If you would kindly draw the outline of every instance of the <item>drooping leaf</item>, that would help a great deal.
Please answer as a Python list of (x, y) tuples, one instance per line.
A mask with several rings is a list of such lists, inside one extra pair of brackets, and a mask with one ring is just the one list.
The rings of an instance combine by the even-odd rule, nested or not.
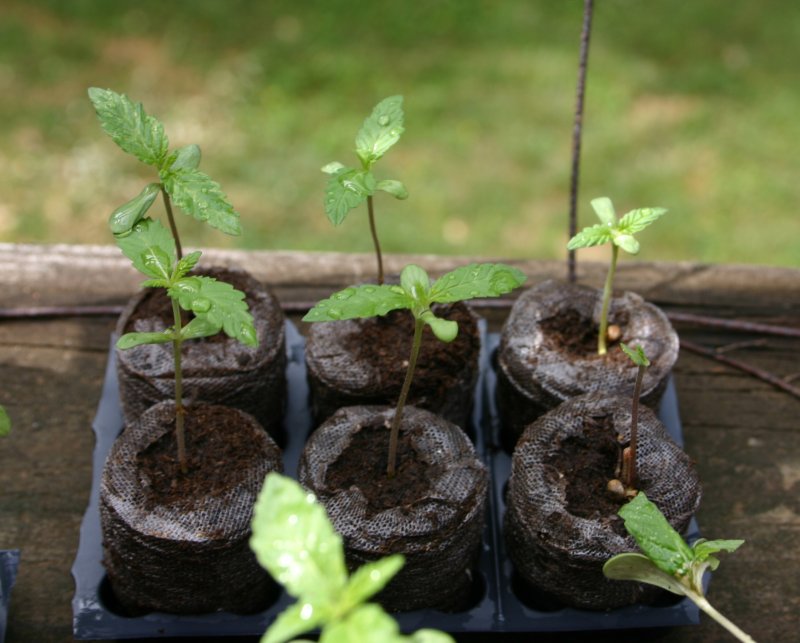
[(620, 341), (620, 346), (622, 350), (633, 362), (637, 366), (643, 366), (647, 367), (650, 366), (650, 362), (645, 353), (643, 348), (639, 344), (633, 349)]
[(626, 580), (646, 583), (657, 586), (678, 595), (685, 595), (685, 586), (677, 579), (657, 567), (647, 556), (637, 553), (625, 553), (614, 556), (603, 565), (603, 572), (606, 577), (616, 580)]
[(196, 317), (189, 321), (186, 325), (181, 328), (181, 340), (197, 339), (212, 336), (220, 332), (221, 326), (211, 321), (206, 316), (201, 317)]
[(618, 228), (622, 233), (632, 235), (637, 233), (643, 230), (662, 216), (667, 213), (667, 209), (663, 208), (639, 208), (631, 211), (625, 214), (619, 221)]
[(516, 268), (503, 264), (483, 263), (485, 264), (471, 264), (447, 273), (434, 282), (431, 287), (429, 297), (431, 302), (448, 303), (466, 300), (478, 297), (495, 297), (506, 293), (520, 286), (526, 280), (526, 276)]
[(317, 608), (334, 601), (345, 587), (347, 578), (341, 537), (335, 532), (325, 511), (312, 494), (302, 489), (298, 483), (277, 473), (269, 473), (255, 506), (250, 544), (260, 564), (294, 597)]
[(5, 436), (9, 434), (11, 430), (11, 422), (7, 412), (4, 407), (0, 404), (0, 436)]
[(252, 316), (249, 311), (244, 294), (228, 284), (206, 276), (188, 276), (175, 281), (168, 291), (169, 296), (177, 299), (182, 308), (194, 312), (197, 318), (206, 318), (209, 323), (220, 328), (229, 336), (249, 346), (257, 346), (257, 339)]
[(179, 260), (175, 273), (175, 279), (180, 278), (184, 276), (194, 268), (202, 255), (202, 251), (195, 251), (186, 255)]
[(204, 221), (213, 227), (229, 235), (241, 235), (241, 228), (239, 216), (217, 182), (213, 181), (208, 175), (197, 169), (181, 169), (162, 173), (162, 179), (165, 189), (176, 205), (199, 221)]
[(122, 350), (126, 350), (140, 345), (149, 344), (158, 344), (170, 342), (174, 339), (172, 328), (159, 332), (133, 332), (122, 335), (116, 342), (116, 347)]
[(107, 89), (93, 88), (88, 89), (89, 97), (94, 106), (102, 127), (120, 148), (136, 157), (143, 162), (159, 168), (167, 155), (169, 143), (162, 124), (156, 119), (145, 112), (141, 103), (135, 103), (126, 96)]
[(592, 207), (603, 225), (614, 226), (617, 224), (617, 218), (612, 201), (607, 197), (600, 197), (592, 200), (591, 203)]
[(732, 552), (738, 549), (745, 541), (739, 539), (717, 540), (710, 540), (700, 539), (692, 545), (692, 550), (696, 559), (701, 562), (705, 561), (714, 554), (721, 551)]
[(157, 183), (149, 183), (136, 197), (114, 210), (109, 217), (108, 223), (110, 231), (116, 235), (120, 235), (128, 233), (138, 221), (144, 217), (156, 198), (160, 191), (160, 185)]
[(370, 115), (364, 122), (355, 139), (356, 147), (356, 152), (365, 168), (369, 168), (372, 164), (383, 156), (399, 139), (404, 130), (403, 124), (404, 116), (402, 107), (403, 97), (398, 95), (386, 98), (377, 104)]
[(416, 303), (426, 308), (428, 305), (428, 296), (431, 286), (431, 281), (426, 271), (418, 265), (412, 264), (408, 264), (401, 270), (400, 283), (402, 288)]
[(403, 183), (397, 180), (381, 180), (376, 185), (376, 189), (380, 190), (392, 195), (397, 199), (403, 200), (408, 198), (408, 192)]
[(658, 568), (670, 575), (683, 576), (689, 571), (694, 555), (679, 533), (675, 531), (655, 504), (648, 500), (645, 494), (640, 492), (635, 498), (620, 509), (619, 514), (624, 520), (625, 526), (642, 550)]
[(349, 580), (339, 601), (339, 610), (348, 610), (366, 601), (383, 589), (402, 567), (404, 563), (404, 557), (398, 554), (387, 557), (374, 562), (364, 564), (353, 573)]
[(333, 175), (337, 174), (342, 171), (347, 169), (347, 167), (338, 161), (334, 161), (327, 164), (321, 168), (321, 171), (326, 174)]
[(573, 250), (606, 244), (613, 240), (611, 228), (605, 224), (596, 224), (585, 228), (576, 234), (568, 243), (567, 248)]
[(313, 630), (322, 625), (328, 615), (325, 610), (316, 609), (310, 602), (298, 602), (291, 605), (278, 615), (261, 639), (261, 643), (284, 643), (299, 634)]
[(359, 607), (350, 613), (343, 619), (337, 621), (324, 628), (319, 643), (391, 643), (402, 643), (407, 640), (400, 632), (396, 621), (385, 612), (378, 604), (367, 604)]
[(145, 218), (135, 224), (128, 234), (115, 236), (116, 243), (126, 257), (130, 259), (136, 269), (151, 279), (162, 280), (170, 278), (177, 259), (175, 243), (170, 233), (160, 222)]
[(613, 243), (627, 252), (632, 255), (637, 255), (640, 249), (640, 244), (632, 235), (621, 233), (618, 230), (612, 229), (611, 234)]
[(176, 150), (174, 159), (169, 166), (169, 171), (173, 172), (177, 172), (181, 170), (193, 170), (199, 167), (201, 159), (201, 150), (199, 146), (195, 144), (189, 144)]
[(303, 317), (303, 321), (312, 322), (320, 322), (369, 317), (384, 315), (393, 310), (412, 307), (414, 303), (406, 293), (399, 286), (377, 285), (364, 285), (346, 288), (319, 302)]
[(375, 185), (375, 180), (370, 172), (353, 168), (345, 168), (330, 177), (326, 185), (324, 200), (325, 213), (334, 225), (338, 225), (343, 221), (350, 210), (358, 206), (374, 193)]
[(420, 317), (425, 323), (429, 325), (435, 336), (441, 341), (448, 343), (452, 341), (457, 337), (458, 331), (458, 326), (457, 322), (436, 317), (430, 310), (422, 311)]

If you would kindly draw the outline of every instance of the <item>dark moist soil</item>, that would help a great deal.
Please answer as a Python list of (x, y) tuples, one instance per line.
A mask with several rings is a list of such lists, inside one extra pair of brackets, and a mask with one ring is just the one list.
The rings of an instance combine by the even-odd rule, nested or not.
[(395, 507), (408, 507), (423, 497), (429, 489), (429, 479), (436, 476), (440, 467), (428, 465), (421, 462), (407, 432), (401, 432), (398, 441), (396, 472), (394, 478), (388, 478), (386, 473), (388, 458), (390, 430), (382, 424), (378, 426), (366, 426), (354, 434), (349, 445), (328, 469), (325, 479), (326, 487), (337, 490), (345, 490), (355, 486), (363, 493), (367, 501), (367, 518), (381, 511)]
[[(475, 330), (475, 320), (464, 304), (435, 306), (431, 309), (438, 316), (458, 323), (459, 331), (455, 341), (448, 343), (437, 340), (427, 323), (423, 331), (422, 342), (411, 389), (413, 398), (414, 392), (437, 393), (433, 397), (438, 399), (444, 391), (457, 385), (461, 372), (469, 365), (479, 348), (479, 338)], [(349, 342), (343, 342), (343, 348), (352, 353), (354, 361), (368, 360), (382, 365), (382, 388), (399, 390), (402, 386), (410, 355), (414, 332), (414, 318), (408, 310), (397, 310), (362, 325), (362, 332), (353, 336)]]
[[(593, 320), (582, 315), (574, 309), (570, 309), (556, 316), (545, 319), (540, 322), (545, 346), (551, 350), (565, 354), (577, 359), (604, 359), (616, 362), (624, 362), (628, 360), (627, 356), (620, 350), (610, 350), (619, 344), (619, 340), (612, 342), (608, 342), (608, 353), (604, 356), (597, 354), (597, 347), (599, 327)], [(624, 337), (624, 333), (628, 322), (627, 312), (622, 311), (615, 316), (612, 312), (609, 316), (609, 325), (618, 325), (622, 331), (620, 337)]]
[(556, 468), (567, 480), (566, 493), (566, 507), (569, 513), (579, 517), (598, 520), (611, 526), (614, 531), (621, 535), (626, 535), (623, 520), (617, 515), (622, 503), (610, 497), (606, 489), (608, 481), (619, 476), (622, 449), (628, 444), (621, 444), (614, 429), (613, 416), (585, 417), (581, 435), (571, 436), (563, 441), (557, 453), (547, 463)]
[[(174, 326), (174, 320), (171, 300), (163, 288), (147, 288), (146, 293), (129, 318), (123, 332), (133, 332), (135, 320), (142, 319), (160, 319), (165, 329)], [(190, 276), (211, 276), (217, 280), (226, 282), (238, 290), (245, 293), (245, 300), (251, 312), (255, 303), (247, 292), (248, 284), (241, 273), (220, 268), (216, 268), (212, 271), (200, 271), (190, 273)], [(228, 337), (223, 331), (211, 336), (191, 341), (214, 342), (228, 341)], [(190, 312), (181, 310), (182, 324), (186, 324), (195, 316)]]
[(252, 432), (242, 426), (239, 415), (221, 407), (202, 407), (195, 410), (188, 408), (185, 417), (185, 429), (188, 472), (182, 474), (177, 456), (177, 443), (174, 429), (168, 432), (142, 452), (137, 455), (137, 464), (144, 480), (149, 481), (146, 500), (149, 508), (157, 505), (190, 506), (195, 498), (221, 495), (241, 482), (247, 472), (251, 470), (263, 456), (260, 450), (254, 448)]

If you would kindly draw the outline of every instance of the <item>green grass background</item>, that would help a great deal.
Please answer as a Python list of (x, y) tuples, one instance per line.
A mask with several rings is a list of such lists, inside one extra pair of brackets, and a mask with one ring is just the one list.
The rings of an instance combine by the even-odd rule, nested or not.
[[(2, 0), (0, 7), (0, 240), (27, 242), (109, 243), (105, 217), (152, 178), (147, 168), (121, 152), (101, 130), (85, 93), (88, 86), (108, 87), (131, 96), (164, 122), (173, 147), (193, 142), (203, 147), (203, 169), (220, 182), (244, 220), (245, 237), (229, 238), (185, 217), (179, 223), (190, 244), (241, 248), (370, 251), (365, 210), (356, 210), (334, 230), (321, 210), (325, 178), (318, 168), (332, 160), (354, 163), (353, 137), (376, 101), (395, 92), (405, 95), (406, 133), (375, 169), (378, 177), (403, 179), (412, 196), (402, 203), (382, 194), (375, 198), (379, 230), (387, 251), (540, 258), (564, 256), (571, 136), (582, 4), (580, 0), (440, 0), (401, 2), (353, 0), (190, 1)], [(607, 194), (622, 212), (641, 206), (666, 206), (671, 212), (641, 236), (643, 259), (800, 265), (800, 4), (793, 0), (597, 0), (590, 58), (580, 202), (580, 225), (594, 223), (589, 200)]]

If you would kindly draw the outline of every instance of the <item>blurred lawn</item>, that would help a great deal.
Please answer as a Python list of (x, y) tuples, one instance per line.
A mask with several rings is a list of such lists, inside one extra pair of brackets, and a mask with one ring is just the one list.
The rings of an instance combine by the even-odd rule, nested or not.
[[(572, 120), (582, 2), (578, 0), (303, 1), (3, 0), (0, 6), (0, 239), (25, 242), (107, 243), (106, 216), (152, 178), (147, 168), (123, 154), (99, 128), (85, 92), (91, 84), (127, 93), (164, 122), (173, 147), (196, 141), (204, 149), (203, 169), (220, 182), (242, 216), (247, 236), (231, 239), (184, 217), (180, 222), (188, 243), (249, 248), (370, 251), (365, 211), (355, 211), (334, 231), (322, 212), (323, 164), (333, 160), (354, 163), (353, 137), (376, 101), (395, 92), (405, 94), (406, 134), (377, 167), (378, 176), (403, 179), (412, 195), (405, 203), (380, 194), (375, 205), (383, 244), (387, 251), (549, 258), (564, 256)], [(588, 200), (608, 194), (620, 210), (647, 205), (669, 207), (670, 214), (642, 236), (642, 259), (764, 263), (800, 266), (800, 161), (796, 152), (800, 141), (800, 5), (794, 0), (597, 1), (589, 71), (580, 206), (581, 225), (594, 223)]]

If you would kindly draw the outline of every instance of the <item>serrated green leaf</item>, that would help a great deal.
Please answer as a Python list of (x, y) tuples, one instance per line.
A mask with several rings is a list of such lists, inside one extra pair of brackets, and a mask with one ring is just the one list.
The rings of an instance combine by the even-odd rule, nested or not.
[(696, 560), (701, 562), (705, 561), (712, 555), (721, 551), (732, 552), (738, 549), (745, 541), (739, 539), (717, 540), (707, 540), (701, 539), (694, 543), (692, 550)]
[(139, 285), (143, 288), (168, 288), (170, 284), (170, 281), (165, 279), (149, 279), (144, 281)]
[(634, 538), (639, 546), (658, 568), (670, 575), (685, 575), (689, 570), (694, 557), (692, 551), (680, 535), (675, 531), (655, 504), (648, 500), (644, 493), (640, 492), (632, 501), (622, 507), (618, 514), (624, 519), (626, 529)]
[(604, 224), (595, 224), (595, 225), (585, 228), (576, 234), (568, 243), (567, 248), (573, 250), (606, 244), (612, 241), (612, 232), (610, 227)]
[(150, 183), (135, 197), (126, 203), (114, 210), (109, 217), (108, 224), (110, 231), (114, 234), (124, 234), (130, 231), (136, 223), (144, 217), (159, 193), (161, 188), (159, 183)]
[(211, 324), (220, 328), (229, 336), (249, 346), (257, 346), (257, 339), (252, 316), (249, 311), (244, 294), (229, 284), (207, 276), (188, 276), (175, 281), (168, 291), (169, 296), (175, 299), (183, 309), (193, 311), (198, 318), (205, 318)]
[(661, 208), (641, 208), (630, 211), (621, 218), (618, 225), (618, 229), (625, 234), (633, 235), (643, 230), (663, 215), (667, 213), (667, 209)]
[(385, 587), (388, 582), (394, 577), (404, 564), (404, 559), (402, 555), (397, 554), (363, 565), (354, 572), (350, 578), (339, 601), (338, 607), (340, 611), (348, 611), (354, 607), (366, 601)]
[(261, 643), (283, 643), (302, 633), (315, 629), (322, 625), (328, 614), (323, 610), (315, 609), (311, 603), (299, 602), (290, 606), (278, 615), (276, 619), (261, 638)]
[(632, 235), (620, 233), (616, 230), (612, 230), (612, 242), (617, 246), (621, 248), (631, 255), (637, 255), (640, 249), (640, 244)]
[(423, 321), (428, 324), (436, 337), (441, 341), (448, 343), (452, 341), (457, 337), (458, 331), (458, 326), (457, 322), (436, 317), (430, 310), (424, 310), (420, 316)]
[(238, 214), (233, 207), (217, 182), (213, 181), (208, 175), (197, 169), (181, 169), (162, 173), (162, 179), (165, 189), (176, 205), (199, 221), (204, 221), (216, 229), (230, 235), (241, 235), (241, 227)]
[(650, 362), (645, 353), (643, 348), (638, 344), (633, 350), (625, 344), (620, 342), (621, 349), (633, 362), (637, 366), (643, 366), (647, 367), (650, 366)]
[(149, 218), (145, 218), (138, 222), (127, 235), (115, 236), (116, 243), (126, 257), (130, 259), (136, 269), (149, 278), (159, 280), (171, 278), (173, 267), (177, 260), (175, 243), (170, 233), (162, 224)]
[(181, 328), (181, 339), (186, 340), (195, 339), (212, 336), (221, 331), (221, 326), (213, 322), (206, 317), (196, 317), (187, 324)]
[(426, 309), (428, 305), (428, 296), (431, 286), (430, 278), (425, 270), (419, 266), (414, 264), (409, 264), (402, 269), (400, 279), (400, 284), (402, 288), (409, 296), (413, 300)]
[(133, 332), (125, 334), (118, 339), (116, 343), (116, 347), (122, 350), (126, 350), (140, 345), (149, 344), (158, 344), (170, 342), (174, 340), (173, 331), (171, 328), (164, 331), (158, 332)]
[(380, 285), (364, 285), (346, 288), (317, 303), (302, 319), (307, 322), (322, 322), (358, 318), (363, 318), (384, 315), (393, 310), (412, 307), (414, 302), (402, 289), (396, 286)]
[(168, 140), (162, 124), (155, 118), (146, 114), (141, 103), (135, 103), (126, 96), (107, 89), (91, 88), (87, 91), (93, 104), (102, 127), (120, 148), (147, 164), (160, 167), (168, 152)]
[(177, 172), (181, 170), (193, 170), (199, 167), (201, 159), (201, 150), (199, 146), (195, 144), (190, 144), (180, 148), (175, 152), (174, 157), (169, 166), (169, 172)]
[(334, 622), (324, 629), (320, 638), (320, 643), (401, 643), (407, 640), (403, 637), (395, 620), (391, 617), (379, 606), (375, 604), (366, 604), (349, 613), (344, 619)]
[(376, 189), (390, 194), (397, 199), (403, 200), (408, 198), (408, 192), (403, 183), (397, 180), (381, 180), (376, 185)]
[(600, 197), (592, 200), (591, 205), (603, 225), (614, 226), (617, 224), (617, 216), (612, 201), (607, 197)]
[(312, 494), (302, 489), (298, 483), (277, 473), (270, 473), (255, 505), (250, 545), (261, 565), (283, 586), (290, 595), (314, 606), (326, 605), (336, 600), (348, 582), (341, 537), (335, 532), (325, 511)]
[(339, 225), (345, 218), (349, 211), (361, 204), (374, 193), (375, 181), (371, 173), (366, 171), (352, 168), (345, 168), (334, 175), (329, 179), (326, 185), (324, 200), (325, 213), (334, 225)]
[(177, 279), (183, 277), (195, 267), (202, 255), (202, 251), (195, 251), (186, 255), (181, 259), (179, 261), (175, 271), (175, 278)]
[(646, 556), (636, 553), (625, 553), (614, 556), (603, 565), (603, 572), (606, 577), (616, 580), (624, 580), (640, 582), (654, 585), (678, 595), (686, 595), (685, 588), (680, 581), (660, 569)]
[(344, 170), (349, 169), (344, 165), (338, 161), (334, 161), (325, 165), (321, 169), (322, 172), (330, 175), (334, 175)]
[(383, 156), (399, 139), (404, 130), (404, 116), (402, 107), (403, 97), (398, 95), (386, 98), (376, 105), (371, 114), (364, 122), (355, 139), (357, 153), (365, 168), (369, 168), (372, 164)]
[(0, 404), (0, 436), (5, 436), (9, 434), (11, 430), (11, 422), (7, 412), (4, 407)]
[(511, 291), (525, 282), (526, 276), (516, 268), (503, 264), (483, 263), (485, 264), (471, 264), (447, 273), (434, 282), (430, 290), (429, 298), (431, 302), (448, 303), (466, 300), (478, 297), (496, 297)]

